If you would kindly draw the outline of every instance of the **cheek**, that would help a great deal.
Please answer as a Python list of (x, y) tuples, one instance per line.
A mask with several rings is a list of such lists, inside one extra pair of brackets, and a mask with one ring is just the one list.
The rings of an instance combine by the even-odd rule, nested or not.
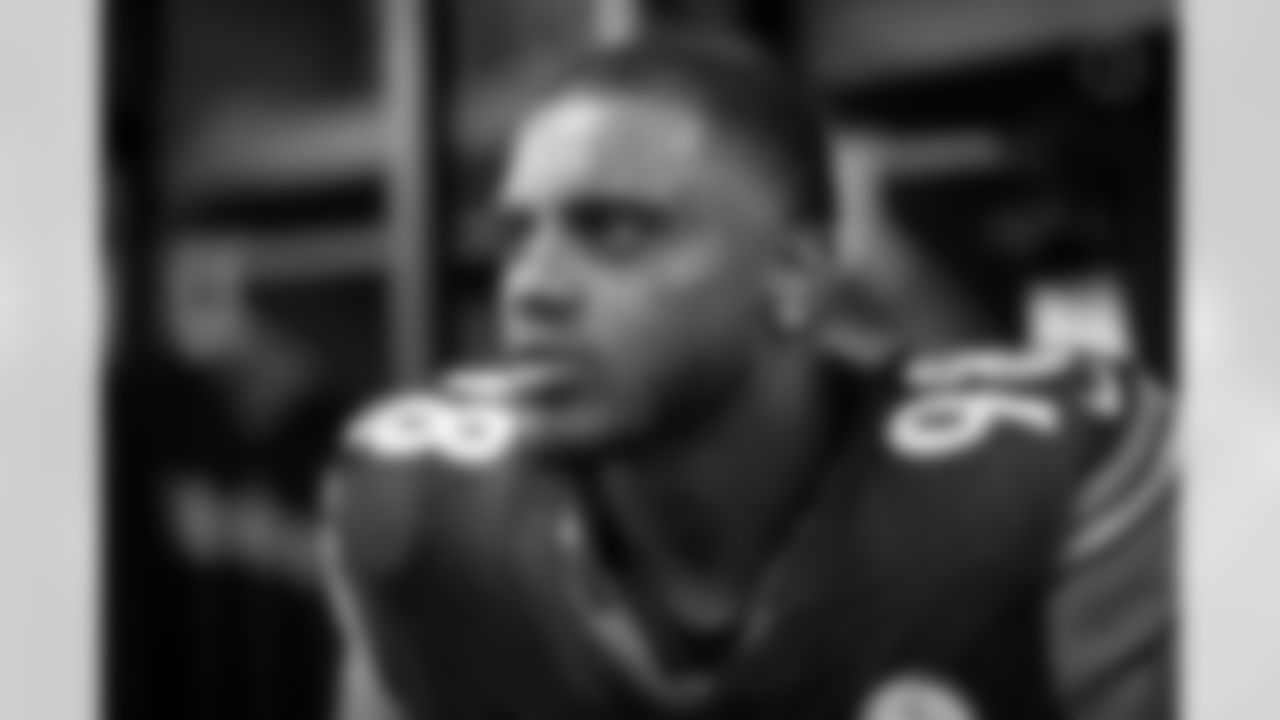
[(656, 292), (672, 330), (691, 344), (718, 344), (745, 340), (753, 334), (762, 316), (764, 292), (754, 267), (743, 257), (720, 257), (709, 250), (705, 257), (674, 263)]
[(615, 278), (598, 294), (601, 300), (592, 319), (593, 330), (618, 366), (635, 372), (660, 373), (669, 365), (713, 359), (727, 353), (738, 353), (753, 336), (763, 304), (758, 290), (737, 268), (687, 257), (653, 268), (653, 273)]

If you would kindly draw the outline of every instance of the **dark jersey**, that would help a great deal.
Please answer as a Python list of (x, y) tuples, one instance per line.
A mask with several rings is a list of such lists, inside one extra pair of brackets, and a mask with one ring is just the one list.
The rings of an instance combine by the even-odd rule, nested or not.
[(381, 685), (410, 718), (733, 718), (981, 720), (1086, 717), (1146, 720), (1167, 717), (1168, 529), (1167, 407), (1155, 389), (1127, 369), (1061, 356), (992, 353), (925, 359), (873, 377), (836, 365), (827, 398), (838, 423), (827, 461), (782, 547), (774, 554), (741, 624), (708, 662), (675, 662), (644, 623), (642, 602), (621, 586), (589, 499), (590, 479), (521, 460), (519, 420), (499, 406), (444, 392), (394, 399), (356, 422), (334, 486), (333, 519), (336, 576), (346, 620), (367, 651)]

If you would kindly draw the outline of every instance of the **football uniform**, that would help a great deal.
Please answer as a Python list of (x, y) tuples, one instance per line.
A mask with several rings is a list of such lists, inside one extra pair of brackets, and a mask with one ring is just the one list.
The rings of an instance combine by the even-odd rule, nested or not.
[(785, 539), (770, 558), (740, 624), (729, 636), (672, 647), (654, 632), (645, 597), (623, 582), (609, 528), (592, 508), (590, 471), (541, 466), (522, 450), (520, 418), (494, 401), (445, 390), (389, 400), (356, 421), (334, 475), (330, 511), (333, 564), (341, 615), (372, 663), (377, 682), (410, 719), (787, 718), (802, 720), (1012, 720), (1074, 718), (1153, 720), (1170, 716), (1171, 587), (1169, 566), (1172, 481), (1169, 401), (1142, 376), (1124, 367), (1063, 355), (989, 351), (922, 359), (871, 373), (832, 360), (824, 372), (832, 442)]

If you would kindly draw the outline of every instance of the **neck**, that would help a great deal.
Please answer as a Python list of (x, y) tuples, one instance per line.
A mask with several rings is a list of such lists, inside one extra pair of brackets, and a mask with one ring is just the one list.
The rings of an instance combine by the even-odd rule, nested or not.
[(808, 482), (821, 434), (816, 374), (810, 359), (797, 353), (772, 364), (740, 399), (678, 442), (631, 457), (613, 467), (604, 482), (603, 499), (616, 518), (618, 529), (640, 572), (673, 586), (705, 589), (732, 594), (752, 583), (794, 511), (796, 497)]

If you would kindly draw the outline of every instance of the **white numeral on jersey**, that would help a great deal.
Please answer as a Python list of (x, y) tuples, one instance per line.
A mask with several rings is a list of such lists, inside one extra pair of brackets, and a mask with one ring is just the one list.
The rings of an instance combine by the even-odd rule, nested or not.
[(509, 445), (514, 435), (516, 422), (513, 415), (495, 407), (457, 407), (430, 397), (396, 399), (390, 404), (376, 409), (354, 427), (351, 440), (356, 446), (385, 458), (404, 458), (437, 453), (449, 459), (465, 462), (481, 462), (491, 459)]
[(1051, 404), (1034, 396), (991, 390), (975, 390), (934, 394), (909, 402), (894, 415), (889, 429), (891, 442), (897, 450), (911, 457), (932, 458), (949, 455), (972, 448), (986, 439), (1001, 425), (1012, 425), (1043, 434), (1053, 433), (1061, 426), (1060, 412)]
[(352, 444), (364, 450), (381, 455), (400, 457), (429, 452), (434, 446), (436, 418), (440, 411), (436, 403), (430, 399), (412, 398), (394, 400), (389, 404), (376, 407), (367, 415), (359, 419), (353, 427), (348, 438)]
[(1007, 387), (1011, 384), (1049, 380), (1071, 369), (1074, 356), (1065, 352), (1049, 350), (1029, 350), (1024, 352), (1006, 351), (970, 351), (926, 358), (908, 368), (907, 383), (925, 394), (906, 403), (890, 420), (889, 437), (894, 448), (905, 455), (918, 458), (936, 458), (972, 449), (990, 437), (998, 428), (1011, 426), (1040, 434), (1048, 434), (1058, 431), (1063, 422), (1060, 409), (1049, 398)]

